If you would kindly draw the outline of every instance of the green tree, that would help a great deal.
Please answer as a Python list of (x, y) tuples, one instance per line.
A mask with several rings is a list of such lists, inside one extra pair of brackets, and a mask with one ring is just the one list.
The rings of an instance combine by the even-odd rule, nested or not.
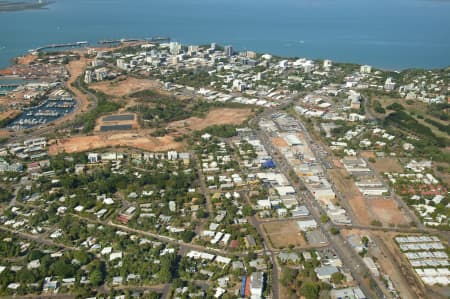
[(242, 210), (243, 215), (246, 216), (251, 216), (255, 213), (254, 212), (251, 206), (249, 205), (244, 205), (243, 209)]
[(192, 242), (191, 241), (195, 235), (195, 232), (191, 231), (192, 230), (188, 230), (181, 233), (181, 239), (186, 243)]
[(3, 188), (1, 186), (0, 188), (0, 203), (7, 202), (11, 199), (12, 195), (11, 191)]
[(314, 299), (318, 298), (319, 292), (319, 286), (316, 284), (312, 282), (304, 282), (300, 289), (300, 294), (304, 296), (305, 296), (306, 299)]
[(105, 265), (103, 262), (97, 260), (88, 265), (89, 275), (89, 279), (92, 285), (97, 286), (103, 284), (105, 277), (106, 274)]
[(283, 286), (288, 286), (295, 282), (296, 279), (298, 274), (298, 270), (285, 267), (283, 270), (281, 278), (281, 282)]
[(341, 272), (335, 272), (337, 273), (333, 273), (331, 277), (331, 281), (335, 284), (339, 285), (340, 284), (344, 281), (345, 277)]
[(338, 228), (334, 227), (333, 226), (330, 230), (330, 232), (334, 235), (340, 234), (338, 233), (340, 232)]
[(320, 218), (322, 223), (327, 223), (329, 221), (329, 217), (327, 215), (323, 214)]

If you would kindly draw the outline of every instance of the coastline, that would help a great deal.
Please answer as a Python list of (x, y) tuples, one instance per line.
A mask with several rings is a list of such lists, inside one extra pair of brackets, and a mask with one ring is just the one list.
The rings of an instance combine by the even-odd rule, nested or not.
[[(362, 62), (332, 60), (340, 64), (344, 64), (363, 65), (368, 64), (380, 70), (385, 71), (400, 72), (410, 70), (441, 70), (449, 68), (450, 64), (437, 67), (423, 67), (415, 66), (403, 68), (387, 67), (382, 67), (373, 64)], [(9, 57), (10, 64), (4, 67), (0, 67), (0, 78), (1, 80), (4, 76), (13, 75), (5, 73), (15, 65), (26, 64), (30, 63), (36, 56), (31, 53), (27, 52), (23, 52), (23, 54), (18, 56), (13, 57)], [(106, 45), (102, 45), (98, 42), (91, 45), (88, 41), (88, 46), (84, 48), (104, 49), (106, 50), (110, 47)], [(294, 58), (294, 56), (284, 55), (279, 55), (270, 51), (255, 51), (260, 54), (268, 53), (272, 55), (288, 59), (289, 58)], [(306, 56), (306, 58), (311, 59), (317, 61), (322, 61), (330, 58), (322, 57), (310, 57)], [(134, 42), (140, 43), (145, 42), (151, 43), (151, 41), (144, 39), (133, 39), (133, 43)], [(58, 50), (62, 52), (69, 51), (74, 51), (78, 49), (84, 49), (83, 48), (69, 48)], [(127, 45), (128, 41), (124, 43), (121, 43), (121, 45)], [(236, 51), (244, 51), (244, 49), (236, 49)], [(43, 48), (48, 47), (46, 44)], [(194, 43), (187, 43), (190, 44), (196, 44)]]

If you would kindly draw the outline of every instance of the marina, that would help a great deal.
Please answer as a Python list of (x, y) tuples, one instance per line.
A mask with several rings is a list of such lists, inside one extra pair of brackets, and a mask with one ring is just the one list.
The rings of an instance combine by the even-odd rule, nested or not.
[(58, 98), (51, 98), (47, 99), (41, 104), (37, 106), (32, 107), (23, 109), (24, 110), (21, 115), (20, 115), (9, 124), (8, 127), (13, 130), (18, 131), (30, 128), (36, 126), (40, 125), (44, 125), (53, 121), (68, 114), (74, 110), (76, 103), (73, 98), (63, 97)]

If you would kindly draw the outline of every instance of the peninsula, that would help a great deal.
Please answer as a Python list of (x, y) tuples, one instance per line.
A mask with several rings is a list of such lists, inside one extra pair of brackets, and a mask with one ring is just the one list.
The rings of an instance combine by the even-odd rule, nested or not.
[(186, 45), (164, 38), (143, 40), (122, 40), (104, 43), (105, 47), (91, 47), (84, 42), (44, 46), (16, 59), (17, 63), (0, 73), (0, 296), (59, 298), (253, 298), (308, 298), (449, 298), (450, 136), (450, 69), (388, 71), (370, 66), (304, 58), (288, 58), (248, 50), (240, 51), (227, 44)]

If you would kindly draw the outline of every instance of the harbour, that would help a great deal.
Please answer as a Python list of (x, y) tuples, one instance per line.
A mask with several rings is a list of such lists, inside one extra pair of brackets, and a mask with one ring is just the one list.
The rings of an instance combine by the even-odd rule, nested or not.
[[(360, 1), (355, 0), (333, 1), (284, 0), (280, 1), (229, 1), (221, 2), (201, 0), (197, 1), (145, 1), (131, 0), (126, 2), (114, 1), (107, 4), (108, 14), (104, 14), (105, 2), (96, 0), (79, 0), (75, 6), (70, 0), (58, 0), (41, 10), (23, 11), (2, 14), (0, 20), (2, 35), (0, 55), (0, 68), (9, 66), (12, 59), (42, 45), (78, 41), (88, 41), (92, 45), (101, 40), (118, 40), (124, 38), (160, 36), (169, 36), (174, 40), (187, 44), (199, 44), (210, 42), (232, 46), (238, 50), (252, 49), (258, 52), (267, 52), (281, 56), (295, 56), (367, 64), (386, 69), (427, 68), (445, 67), (450, 64), (450, 40), (442, 37), (450, 36), (449, 17), (450, 1), (401, 0), (397, 1), (376, 0)], [(125, 11), (134, 15), (133, 19), (125, 23), (120, 22)], [(226, 18), (214, 19), (218, 11), (228, 11)], [(386, 6), (393, 13), (386, 16)], [(401, 25), (409, 21), (408, 29)], [(33, 30), (26, 24), (33, 24)], [(400, 15), (393, 17), (397, 11)], [(432, 50), (433, 55), (426, 54)]]
[(15, 131), (19, 131), (37, 126), (45, 125), (72, 112), (76, 106), (76, 102), (73, 98), (69, 97), (60, 97), (56, 98), (48, 98), (39, 105), (27, 108), (23, 108), (23, 112), (6, 127)]

